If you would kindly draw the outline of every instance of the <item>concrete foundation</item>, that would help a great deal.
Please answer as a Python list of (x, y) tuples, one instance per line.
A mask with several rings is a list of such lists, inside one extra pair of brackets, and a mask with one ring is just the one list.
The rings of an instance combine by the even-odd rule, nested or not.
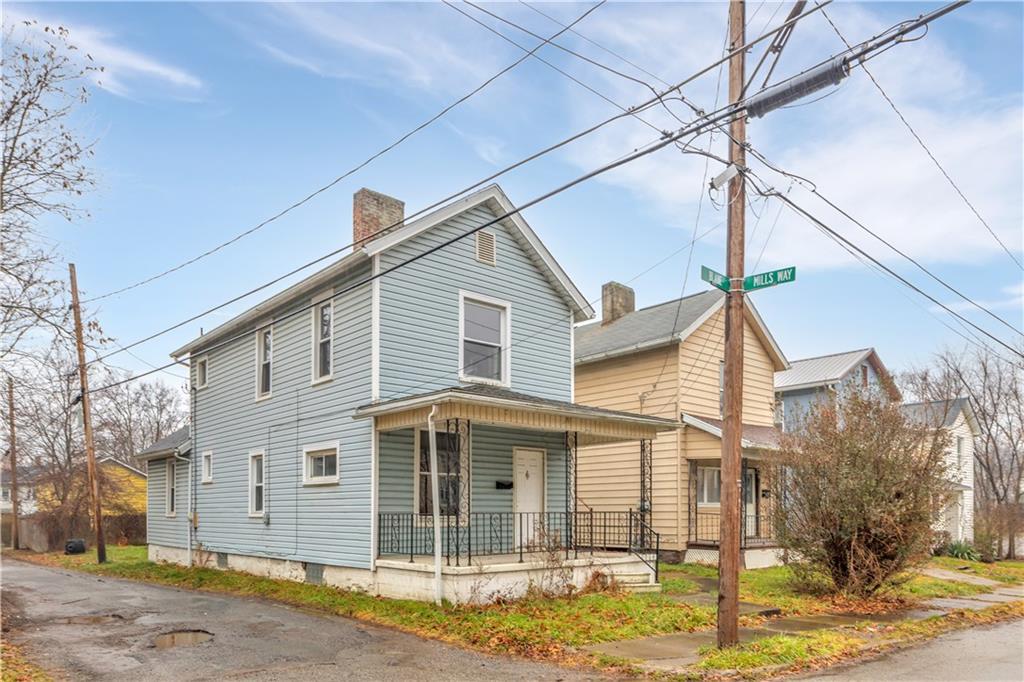
[[(500, 599), (514, 599), (524, 596), (532, 589), (554, 592), (581, 589), (592, 581), (654, 584), (654, 571), (639, 558), (631, 554), (617, 553), (611, 556), (582, 556), (568, 559), (526, 558), (522, 563), (501, 557), (483, 557), (463, 566), (442, 566), (443, 599), (456, 603), (487, 603)], [(377, 559), (375, 570), (325, 565), (316, 582), (344, 589), (357, 590), (384, 597), (432, 601), (435, 596), (435, 578), (433, 562), (429, 557), (416, 557), (416, 561), (393, 559)], [(310, 582), (306, 563), (300, 561), (193, 550), (193, 565), (224, 570), (234, 570), (277, 579)], [(189, 555), (186, 549), (149, 544), (148, 551), (149, 560), (186, 565)]]

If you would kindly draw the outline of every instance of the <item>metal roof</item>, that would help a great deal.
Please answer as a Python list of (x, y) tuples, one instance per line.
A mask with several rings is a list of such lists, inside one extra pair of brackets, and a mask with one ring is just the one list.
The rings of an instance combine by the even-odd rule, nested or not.
[(954, 425), (960, 414), (964, 413), (965, 417), (972, 429), (977, 433), (977, 424), (967, 398), (961, 397), (950, 400), (940, 400), (903, 404), (901, 408), (908, 419), (914, 422), (925, 424), (934, 427), (950, 428)]
[(875, 352), (872, 348), (862, 349), (791, 361), (791, 368), (775, 373), (775, 387), (777, 391), (792, 390), (820, 386), (837, 382)]
[(575, 361), (580, 363), (666, 344), (678, 339), (689, 328), (704, 321), (722, 305), (726, 294), (716, 288), (631, 312), (608, 324), (592, 323), (579, 326), (575, 331)]

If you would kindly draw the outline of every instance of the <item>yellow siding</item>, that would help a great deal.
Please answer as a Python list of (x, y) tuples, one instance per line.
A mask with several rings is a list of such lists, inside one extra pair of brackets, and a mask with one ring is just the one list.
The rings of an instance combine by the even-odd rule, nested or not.
[[(672, 346), (576, 367), (575, 401), (582, 404), (678, 420), (676, 386), (677, 354)], [(580, 499), (595, 510), (622, 511), (639, 506), (640, 444), (634, 442), (581, 448), (578, 453), (577, 480)], [(653, 442), (652, 473), (653, 519), (655, 530), (662, 534), (663, 547), (675, 548), (686, 539), (678, 535), (678, 486), (680, 467), (678, 437), (676, 432), (661, 433)]]
[[(724, 349), (724, 310), (716, 313), (682, 343), (664, 348), (640, 352), (575, 367), (575, 400), (583, 404), (675, 419), (681, 412), (717, 418), (719, 414), (719, 365)], [(653, 517), (655, 528), (662, 536), (662, 548), (684, 549), (688, 534), (689, 470), (688, 458), (719, 459), (721, 448), (719, 439), (689, 426), (681, 433), (662, 433), (654, 442), (653, 471)], [(639, 502), (639, 444), (630, 443), (581, 448), (578, 457), (578, 487), (580, 499), (595, 510), (623, 510), (637, 507)], [(770, 355), (747, 321), (744, 330), (744, 423), (772, 426), (774, 405), (774, 369)]]
[[(719, 366), (724, 354), (724, 309), (717, 312), (679, 346), (680, 410), (685, 413), (716, 418), (720, 417), (719, 398)], [(744, 323), (744, 398), (743, 421), (748, 424), (773, 426), (774, 396), (774, 368), (770, 356), (749, 322)]]
[[(109, 461), (99, 462), (101, 499), (104, 514), (146, 513), (147, 508), (147, 480), (145, 476), (131, 471), (120, 465)], [(51, 511), (61, 504), (50, 486), (44, 484), (38, 487), (35, 492), (38, 509), (45, 511)], [(73, 499), (88, 496), (88, 476), (83, 466), (81, 471), (74, 479), (75, 490), (68, 497)]]

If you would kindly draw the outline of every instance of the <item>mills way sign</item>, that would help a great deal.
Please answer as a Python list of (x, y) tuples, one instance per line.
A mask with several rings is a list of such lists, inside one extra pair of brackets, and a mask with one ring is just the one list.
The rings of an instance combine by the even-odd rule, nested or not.
[(791, 282), (795, 280), (795, 266), (753, 275), (745, 277), (743, 281), (743, 287), (744, 291), (750, 291)]
[(701, 266), (701, 279), (722, 290), (728, 292), (730, 289), (730, 280), (726, 276), (711, 269), (705, 266)]

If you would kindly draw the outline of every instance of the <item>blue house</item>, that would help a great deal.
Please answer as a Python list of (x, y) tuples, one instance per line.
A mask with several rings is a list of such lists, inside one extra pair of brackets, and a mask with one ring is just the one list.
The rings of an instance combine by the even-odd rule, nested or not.
[(566, 589), (583, 584), (596, 573), (655, 590), (657, 536), (647, 516), (627, 509), (599, 513), (576, 509), (575, 449), (589, 444), (634, 442), (638, 467), (650, 467), (650, 442), (659, 432), (677, 428), (670, 420), (584, 406), (573, 402), (573, 325), (595, 313), (521, 215), (504, 216), (514, 207), (498, 186), (488, 187), (416, 220), (405, 221), (403, 202), (363, 188), (353, 197), (353, 252), (174, 351), (173, 357), (190, 363), (192, 399), (191, 429), (143, 452), (149, 475), (149, 552), (151, 559), (208, 565), (359, 589), (381, 595), (459, 601), (520, 594), (533, 584), (562, 580)]
[(892, 400), (899, 400), (900, 396), (890, 375), (872, 347), (791, 361), (790, 368), (775, 373), (776, 411), (775, 420), (777, 425), (787, 432), (797, 430), (816, 400), (857, 387), (864, 389), (884, 391)]

